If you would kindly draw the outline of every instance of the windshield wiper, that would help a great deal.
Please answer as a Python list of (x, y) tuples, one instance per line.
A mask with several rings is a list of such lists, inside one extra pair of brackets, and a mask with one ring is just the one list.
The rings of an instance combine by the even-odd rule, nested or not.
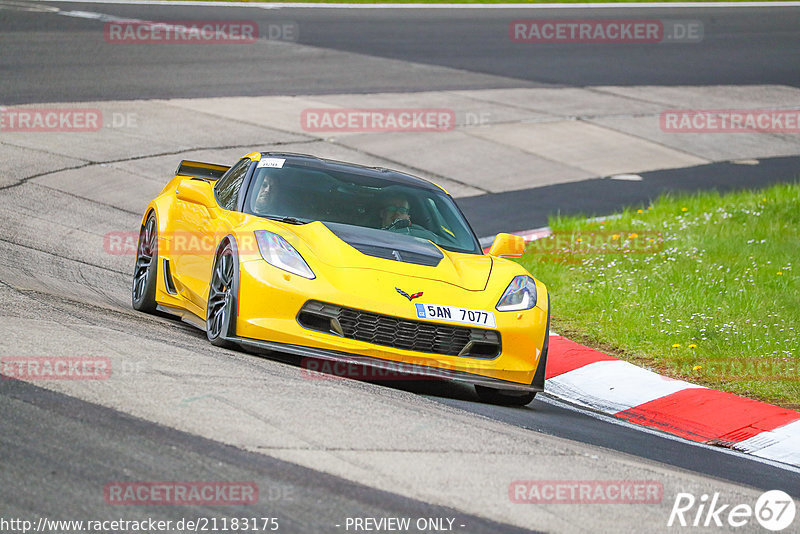
[(303, 225), (308, 223), (308, 221), (304, 221), (294, 217), (288, 216), (284, 217), (276, 216), (263, 216), (266, 218), (273, 220), (290, 224), (299, 225)]

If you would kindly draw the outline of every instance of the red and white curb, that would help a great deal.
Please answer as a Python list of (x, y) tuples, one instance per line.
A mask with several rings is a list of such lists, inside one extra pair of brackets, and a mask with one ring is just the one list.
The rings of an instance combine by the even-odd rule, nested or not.
[(546, 373), (546, 392), (551, 395), (627, 421), (666, 432), (693, 441), (726, 447), (763, 458), (800, 467), (800, 412), (795, 411), (663, 376), (576, 343), (559, 335), (551, 334)]
[[(725, 447), (758, 457), (800, 467), (800, 412), (795, 411), (663, 376), (571, 341), (561, 336), (550, 333), (549, 349), (546, 373), (546, 392), (556, 397), (629, 422), (666, 432), (692, 441)], [(515, 233), (529, 242), (549, 236), (552, 231), (547, 227)], [(493, 237), (481, 241), (488, 244)]]

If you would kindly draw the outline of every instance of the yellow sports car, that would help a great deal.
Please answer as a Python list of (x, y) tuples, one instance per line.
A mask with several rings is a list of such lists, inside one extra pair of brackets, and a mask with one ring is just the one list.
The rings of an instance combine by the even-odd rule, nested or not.
[(544, 386), (549, 324), (549, 298), (545, 286), (518, 264), (500, 256), (519, 256), (525, 247), (521, 237), (500, 233), (486, 255), (453, 198), (443, 188), (417, 177), (382, 168), (372, 168), (304, 155), (272, 152), (248, 154), (232, 166), (182, 161), (176, 175), (146, 208), (140, 230), (132, 289), (132, 307), (143, 312), (167, 312), (203, 329), (213, 344), (296, 354), (320, 361), (332, 361), (472, 383), (482, 401), (509, 405), (527, 405)]

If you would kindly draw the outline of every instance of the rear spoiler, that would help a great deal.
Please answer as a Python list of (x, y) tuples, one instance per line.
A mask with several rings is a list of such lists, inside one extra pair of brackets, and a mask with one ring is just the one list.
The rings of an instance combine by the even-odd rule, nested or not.
[(197, 177), (212, 180), (216, 180), (223, 176), (224, 174), (230, 167), (228, 166), (192, 161), (184, 160), (179, 165), (175, 175), (178, 175)]

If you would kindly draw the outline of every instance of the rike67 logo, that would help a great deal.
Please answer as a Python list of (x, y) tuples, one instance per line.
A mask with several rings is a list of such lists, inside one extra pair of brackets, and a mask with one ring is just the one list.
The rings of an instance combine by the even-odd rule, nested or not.
[(796, 504), (788, 494), (780, 490), (770, 490), (760, 495), (754, 506), (747, 504), (737, 504), (723, 503), (720, 499), (720, 495), (717, 491), (711, 496), (705, 494), (701, 495), (699, 499), (689, 493), (678, 493), (666, 526), (719, 527), (727, 526), (737, 528), (751, 524), (753, 517), (764, 528), (770, 531), (781, 531), (792, 525), (796, 514)]

